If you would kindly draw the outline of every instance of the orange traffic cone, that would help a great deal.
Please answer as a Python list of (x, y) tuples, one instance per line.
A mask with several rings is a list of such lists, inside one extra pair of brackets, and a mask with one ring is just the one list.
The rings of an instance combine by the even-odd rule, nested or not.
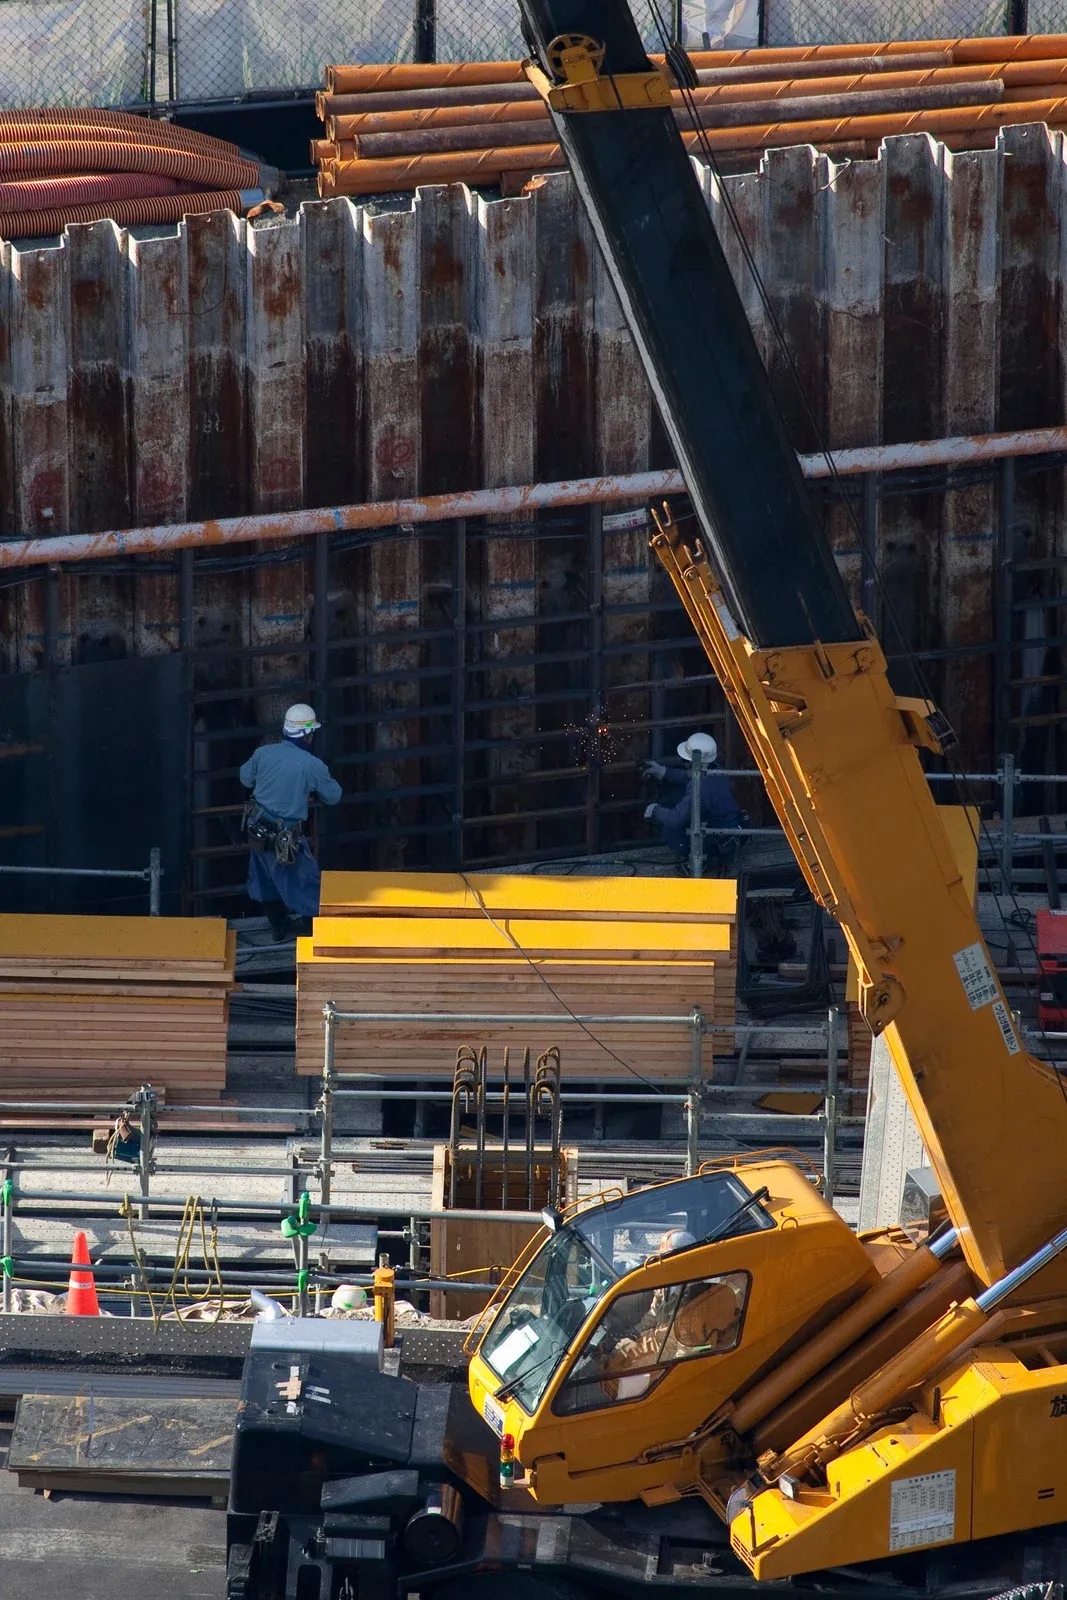
[(72, 1255), (72, 1265), (66, 1302), (66, 1314), (74, 1316), (100, 1316), (100, 1312), (94, 1278), (91, 1267), (86, 1235), (83, 1230), (75, 1233)]

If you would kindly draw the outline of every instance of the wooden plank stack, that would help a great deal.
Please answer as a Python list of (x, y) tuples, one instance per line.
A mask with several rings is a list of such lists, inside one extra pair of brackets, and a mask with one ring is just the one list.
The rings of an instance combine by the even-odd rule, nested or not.
[[(672, 108), (687, 148), (697, 157), (710, 151), (724, 171), (752, 168), (766, 149), (806, 143), (841, 160), (874, 156), (883, 137), (926, 131), (954, 149), (989, 148), (1005, 125), (1041, 122), (1057, 129), (1067, 125), (1067, 34), (1024, 37), (993, 37), (689, 52), (699, 83), (685, 98), (672, 86)], [(311, 141), (322, 197), (414, 189), (420, 184), (460, 181), (517, 191), (534, 176), (566, 165), (546, 107), (519, 62), (330, 65), (315, 103), (327, 137)]]
[(221, 919), (85, 916), (0, 916), (0, 1100), (101, 1099), (108, 1102), (123, 1099), (142, 1083), (151, 1083), (170, 1105), (218, 1100), (225, 1085), (228, 999), (234, 984), (235, 936)]
[[(347, 1022), (336, 1029), (336, 1070), (451, 1081), (460, 1045), (489, 1046), (491, 1070), (500, 1071), (504, 1046), (537, 1054), (558, 1044), (566, 1080), (633, 1082), (634, 1075), (654, 1080), (687, 1078), (693, 1067), (690, 1032), (678, 1024), (607, 1021), (583, 1029), (569, 1017), (684, 1016), (699, 1004), (710, 1024), (728, 1028), (734, 1021), (736, 884), (732, 881), (500, 875), (329, 873), (323, 876), (322, 912), (310, 937), (298, 941), (296, 1065), (300, 1073), (320, 1074), (323, 1061), (322, 1007), (329, 999), (342, 1011), (439, 1013), (450, 1020), (421, 1023)], [(560, 1020), (534, 1025), (462, 1021), (463, 1014), (505, 1015), (509, 1013), (545, 1015)], [(703, 1070), (709, 1074), (713, 1039), (704, 1037)]]

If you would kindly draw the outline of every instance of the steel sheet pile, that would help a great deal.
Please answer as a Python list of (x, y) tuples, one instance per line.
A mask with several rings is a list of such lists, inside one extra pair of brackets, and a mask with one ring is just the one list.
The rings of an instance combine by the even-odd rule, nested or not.
[[(736, 885), (735, 881), (356, 872), (324, 874), (320, 912), (310, 937), (297, 941), (297, 1072), (319, 1075), (323, 1066), (323, 1005), (330, 1000), (342, 1011), (435, 1014), (446, 1021), (364, 1021), (341, 1025), (334, 1040), (337, 1070), (399, 1077), (452, 1079), (458, 1047), (487, 1045), (499, 1069), (504, 1045), (537, 1056), (554, 1044), (561, 1049), (565, 1079), (687, 1078), (693, 1070), (692, 1039), (684, 1022), (627, 1023), (626, 1016), (687, 1017), (697, 1005), (712, 1029), (728, 1029), (734, 1022), (736, 979)], [(468, 1020), (476, 1015), (502, 1018), (508, 1014), (548, 1016), (557, 1020), (535, 1025)], [(570, 1019), (571, 1013), (608, 1019), (585, 1031)], [(708, 1067), (714, 1035), (708, 1036), (703, 1056)]]
[[(700, 52), (690, 54), (699, 84), (686, 95), (673, 92), (673, 110), (688, 149), (698, 155), (708, 148), (727, 170), (753, 165), (767, 148), (807, 143), (842, 159), (873, 156), (886, 136), (926, 131), (952, 148), (989, 148), (1004, 125), (1034, 122), (1067, 127), (1067, 34)], [(327, 137), (311, 142), (322, 198), (411, 190), (420, 184), (457, 181), (516, 190), (531, 177), (565, 165), (547, 109), (517, 61), (436, 65), (337, 65), (328, 67), (315, 103)]]
[(186, 214), (229, 209), (240, 214), (263, 199), (258, 164), (243, 157), (236, 146), (208, 135), (130, 113), (90, 109), (52, 108), (0, 112), (0, 238), (15, 239), (60, 233), (67, 224), (111, 218), (122, 226), (179, 222)]

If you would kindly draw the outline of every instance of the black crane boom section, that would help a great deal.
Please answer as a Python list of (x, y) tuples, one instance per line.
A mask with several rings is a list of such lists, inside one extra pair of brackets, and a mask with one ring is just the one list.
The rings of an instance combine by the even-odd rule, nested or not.
[[(737, 289), (669, 105), (601, 111), (551, 111), (558, 136), (586, 207), (684, 477), (710, 554), (737, 622), (751, 641), (763, 648), (859, 640), (861, 630), (778, 410)], [(520, 0), (527, 42), (550, 78), (548, 44), (563, 35), (585, 35), (605, 45), (602, 76), (652, 71), (626, 0)]]

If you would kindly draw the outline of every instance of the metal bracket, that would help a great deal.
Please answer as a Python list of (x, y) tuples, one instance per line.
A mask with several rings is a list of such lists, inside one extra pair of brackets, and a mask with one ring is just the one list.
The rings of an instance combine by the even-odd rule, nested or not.
[(523, 62), (526, 75), (550, 109), (563, 112), (603, 112), (669, 106), (671, 102), (670, 83), (658, 68), (643, 73), (601, 74), (606, 47), (600, 42), (581, 34), (562, 34), (551, 40), (546, 49), (546, 60), (558, 80), (555, 84), (534, 61)]

